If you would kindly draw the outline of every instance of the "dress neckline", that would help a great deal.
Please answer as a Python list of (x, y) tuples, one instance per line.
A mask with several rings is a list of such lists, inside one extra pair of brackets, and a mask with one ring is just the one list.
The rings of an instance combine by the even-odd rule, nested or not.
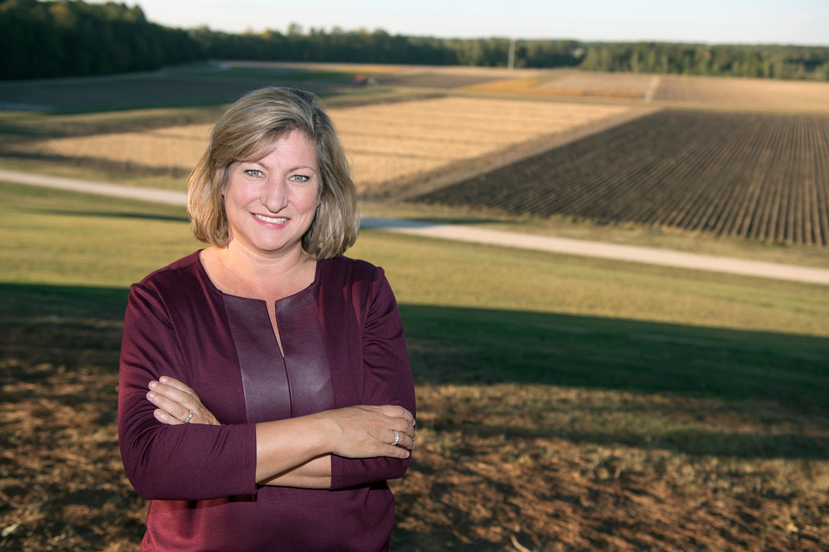
[[(205, 268), (201, 258), (201, 254), (205, 249), (201, 249), (196, 252), (196, 263), (198, 266), (198, 270), (206, 282), (210, 290), (219, 295), (226, 297), (231, 297), (248, 301), (254, 301), (263, 303), (267, 303), (266, 300), (232, 294), (222, 291), (213, 281)], [(323, 259), (316, 260), (314, 279), (309, 285), (294, 293), (276, 300), (277, 304), (284, 300), (296, 297), (311, 291), (319, 285), (320, 269)]]

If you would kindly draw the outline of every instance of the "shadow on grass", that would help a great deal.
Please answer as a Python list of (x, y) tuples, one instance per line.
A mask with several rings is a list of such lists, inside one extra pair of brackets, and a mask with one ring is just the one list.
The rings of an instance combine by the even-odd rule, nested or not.
[(417, 384), (472, 384), (517, 383), (553, 385), (653, 393), (667, 393), (728, 400), (776, 400), (798, 409), (829, 411), (829, 338), (687, 326), (680, 325), (556, 314), (410, 305), (401, 305)]
[(35, 323), (39, 320), (55, 321), (55, 318), (68, 317), (72, 319), (93, 318), (103, 321), (122, 321), (127, 302), (128, 290), (121, 288), (110, 288), (0, 283), (0, 323), (4, 326), (13, 322), (20, 324)]
[(305, 88), (319, 95), (330, 92), (338, 86), (348, 84), (348, 77), (340, 75), (335, 78), (314, 76), (307, 80), (285, 75), (279, 76), (265, 72), (246, 72), (238, 73), (222, 71), (202, 74), (167, 74), (163, 72), (154, 72), (118, 75), (107, 78), (61, 79), (51, 79), (47, 83), (22, 81), (9, 83), (0, 89), (0, 102), (11, 104), (22, 104), (38, 106), (43, 110), (58, 113), (77, 113), (165, 107), (185, 107), (229, 104), (251, 90), (274, 84)]
[[(703, 400), (716, 399), (727, 405), (753, 404), (749, 409), (734, 406), (736, 414), (748, 416), (755, 427), (772, 427), (779, 422), (775, 409), (784, 408), (788, 421), (802, 415), (822, 426), (829, 420), (829, 338), (742, 331), (555, 314), (411, 305), (401, 305), (416, 384), (423, 385), (463, 385), (487, 387), (496, 384), (523, 384), (662, 395), (677, 398), (658, 404), (631, 402), (623, 410), (637, 420), (702, 419), (711, 414)], [(0, 284), (0, 358), (22, 358), (27, 366), (45, 362), (71, 369), (100, 355), (94, 364), (116, 367), (127, 289), (17, 284)], [(437, 431), (460, 431), (485, 438), (504, 433), (520, 439), (561, 438), (569, 441), (671, 449), (694, 455), (720, 454), (739, 457), (788, 457), (812, 459), (829, 457), (829, 444), (823, 433), (813, 436), (787, 430), (766, 434), (751, 430), (746, 432), (667, 425), (650, 434), (643, 427), (582, 429), (548, 421), (547, 415), (564, 416), (572, 406), (551, 400), (541, 405), (525, 405), (519, 415), (540, 416), (537, 429), (436, 418), (428, 424)], [(602, 416), (619, 407), (601, 402), (589, 406), (589, 415)]]
[[(728, 400), (770, 399), (804, 409), (829, 410), (829, 338), (677, 325), (557, 314), (413, 305), (400, 305), (417, 384), (482, 384), (507, 383), (541, 384), (653, 393), (662, 392)], [(25, 324), (65, 317), (121, 321), (126, 305), (127, 289), (0, 283), (0, 321)]]

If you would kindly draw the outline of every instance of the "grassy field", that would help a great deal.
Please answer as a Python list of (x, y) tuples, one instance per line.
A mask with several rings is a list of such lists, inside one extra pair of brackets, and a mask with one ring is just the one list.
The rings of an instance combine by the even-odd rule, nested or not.
[[(398, 510), (393, 550), (673, 551), (828, 550), (829, 538), (829, 296), (821, 286), (457, 243), (365, 230), (350, 254), (386, 267), (404, 319), (418, 395), (419, 444), (408, 476), (394, 484)], [(190, 235), (184, 209), (0, 183), (0, 226), (6, 238), (0, 252), (0, 520), (0, 548), (11, 550), (138, 550), (146, 507), (126, 481), (117, 451), (116, 395), (121, 326), (128, 286), (153, 270), (201, 247)], [(204, 66), (169, 72), (87, 80), (0, 84), (0, 101), (53, 102), (56, 112), (0, 112), (0, 167), (94, 180), (182, 190), (187, 166), (183, 153), (160, 165), (57, 152), (12, 153), (11, 147), (124, 135), (179, 136), (183, 129), (206, 129), (222, 112), (226, 99), (271, 81), (312, 88), (336, 111), (363, 115), (342, 122), (357, 157), (398, 159), (389, 167), (411, 170), (402, 160), (417, 144), (393, 140), (381, 131), (399, 125), (408, 105), (461, 118), (437, 132), (411, 116), (404, 132), (424, 144), (422, 159), (446, 163), (420, 173), (430, 186), (509, 160), (597, 120), (643, 102), (622, 97), (673, 90), (663, 101), (724, 107), (737, 94), (756, 108), (785, 110), (784, 93), (822, 105), (818, 87), (761, 88), (721, 79), (672, 81), (670, 89), (646, 76), (519, 72), (505, 70), (280, 64), (234, 64), (226, 71)], [(757, 242), (632, 224), (604, 225), (557, 215), (543, 219), (477, 210), (385, 201), (364, 204), (367, 213), (828, 268), (825, 248)], [(382, 86), (357, 89), (347, 83), (353, 73), (376, 74)], [(492, 82), (495, 74), (501, 80), (482, 91), (450, 90), (459, 83)], [(557, 138), (525, 117), (564, 123)], [(508, 116), (484, 118), (474, 114), (495, 105)], [(462, 144), (476, 148), (477, 162), (463, 157)], [(598, 93), (583, 100), (563, 93)], [(397, 186), (421, 185), (405, 176)], [(194, 86), (205, 94), (188, 98)]]
[[(350, 254), (384, 266), (396, 291), (407, 331), (419, 402), (419, 445), (410, 474), (394, 485), (399, 505), (394, 550), (515, 550), (517, 545), (532, 550), (821, 550), (829, 546), (829, 400), (825, 392), (829, 379), (829, 300), (822, 287), (398, 236), (366, 231)], [(142, 530), (143, 502), (132, 492), (122, 472), (116, 444), (115, 404), (121, 320), (128, 285), (151, 271), (195, 249), (182, 209), (9, 185), (0, 185), (0, 227), (7, 237), (0, 253), (0, 310), (3, 436), (0, 522), (4, 550), (136, 550)]]

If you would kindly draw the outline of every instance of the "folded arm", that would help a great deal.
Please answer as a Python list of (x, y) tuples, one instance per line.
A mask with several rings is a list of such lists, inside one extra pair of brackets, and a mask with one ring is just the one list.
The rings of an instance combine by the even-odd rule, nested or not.
[[(413, 415), (400, 406), (357, 406), (323, 412), (307, 416), (256, 424), (256, 480), (258, 484), (312, 488), (329, 488), (331, 483), (331, 453), (346, 458), (386, 457), (404, 459), (409, 457), (409, 450), (414, 448), (415, 428)], [(197, 424), (220, 425), (219, 421), (203, 404), (194, 390), (174, 378), (163, 376), (159, 380), (150, 382), (147, 398), (156, 408), (154, 418), (167, 425)]]

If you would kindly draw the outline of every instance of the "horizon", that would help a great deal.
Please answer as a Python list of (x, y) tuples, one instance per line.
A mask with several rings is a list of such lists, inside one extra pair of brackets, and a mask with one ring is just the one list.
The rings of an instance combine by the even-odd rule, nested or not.
[[(363, 29), (370, 31), (380, 29), (393, 35), (419, 36), (451, 39), (514, 38), (518, 40), (572, 40), (584, 43), (603, 42), (661, 42), (706, 45), (764, 45), (829, 47), (829, 3), (816, 0), (794, 0), (787, 3), (769, 0), (750, 2), (739, 0), (704, 0), (691, 5), (667, 5), (647, 0), (633, 0), (623, 5), (607, 0), (600, 0), (590, 5), (555, 5), (539, 0), (523, 0), (509, 6), (477, 4), (464, 0), (451, 3), (423, 0), (414, 11), (406, 5), (384, 3), (377, 0), (363, 0), (346, 4), (327, 0), (309, 0), (301, 6), (294, 3), (260, 0), (217, 0), (206, 3), (195, 0), (182, 0), (172, 3), (162, 0), (126, 0), (128, 6), (139, 5), (149, 21), (169, 27), (191, 29), (206, 26), (212, 30), (237, 34), (273, 30), (285, 33), (290, 24), (298, 24), (305, 33), (312, 28), (329, 32), (337, 26), (347, 32)], [(87, 0), (91, 3), (101, 3), (106, 0)]]

